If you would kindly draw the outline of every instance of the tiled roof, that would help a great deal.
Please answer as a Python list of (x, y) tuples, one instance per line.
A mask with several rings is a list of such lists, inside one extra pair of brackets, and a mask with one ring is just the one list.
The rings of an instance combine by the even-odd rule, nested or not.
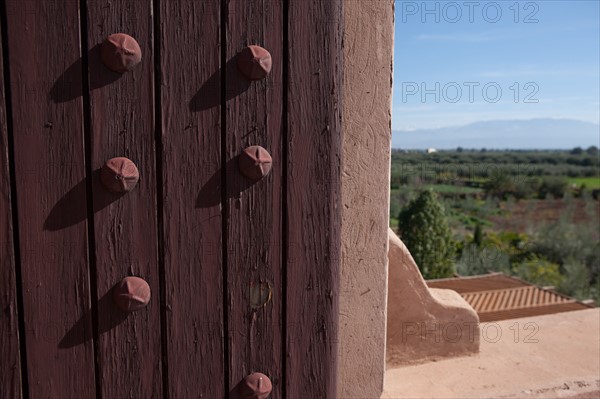
[(484, 275), (472, 276), (431, 280), (427, 280), (427, 285), (431, 288), (444, 288), (451, 289), (459, 293), (477, 292), (527, 286), (531, 286), (531, 284), (519, 279), (507, 276), (501, 273), (492, 273)]
[(574, 310), (586, 309), (590, 307), (574, 299), (547, 289), (541, 288), (521, 280), (498, 273), (494, 274), (468, 277), (434, 280), (427, 281), (428, 286), (432, 288), (441, 288), (455, 290), (475, 309), (479, 316), (481, 322), (502, 320), (523, 317), (548, 314)]

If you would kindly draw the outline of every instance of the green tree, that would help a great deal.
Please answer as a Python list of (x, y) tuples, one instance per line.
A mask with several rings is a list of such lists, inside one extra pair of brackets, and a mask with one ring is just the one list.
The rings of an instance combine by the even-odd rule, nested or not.
[(545, 199), (548, 194), (550, 194), (555, 198), (563, 198), (568, 188), (568, 181), (563, 177), (552, 176), (548, 176), (543, 179), (541, 184), (538, 190), (538, 197), (541, 199)]
[(512, 193), (516, 200), (526, 199), (532, 196), (536, 190), (535, 183), (532, 178), (532, 181), (526, 182), (520, 181), (515, 183), (513, 193)]
[(506, 199), (508, 194), (515, 192), (515, 185), (513, 180), (509, 174), (504, 171), (496, 171), (491, 174), (484, 187), (487, 195), (490, 196), (501, 199)]
[(481, 247), (481, 246), (483, 242), (483, 232), (482, 225), (479, 221), (476, 225), (473, 238), (473, 242), (477, 247)]
[(419, 267), (425, 279), (451, 277), (454, 273), (454, 259), (456, 246), (451, 237), (451, 232), (446, 217), (444, 209), (432, 190), (426, 190), (402, 209), (399, 215), (399, 229), (401, 237)]

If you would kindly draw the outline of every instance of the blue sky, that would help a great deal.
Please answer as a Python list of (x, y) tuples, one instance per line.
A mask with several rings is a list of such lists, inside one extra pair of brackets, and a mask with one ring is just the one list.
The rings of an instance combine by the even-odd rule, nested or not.
[[(600, 123), (600, 0), (578, 1), (470, 1), (461, 1), (397, 1), (395, 6), (394, 86), (392, 116), (392, 130), (419, 129), (462, 125), (478, 121), (502, 119), (565, 118)], [(423, 97), (424, 89), (430, 92)]]

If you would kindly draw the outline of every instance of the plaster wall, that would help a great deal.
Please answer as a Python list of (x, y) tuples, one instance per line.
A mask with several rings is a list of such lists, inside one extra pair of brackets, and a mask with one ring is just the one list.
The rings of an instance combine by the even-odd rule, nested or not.
[(344, 0), (344, 86), (342, 184), (342, 259), (340, 285), (338, 352), (338, 396), (342, 398), (378, 398), (382, 393), (385, 365), (389, 198), (391, 121), (391, 98), (394, 21), (393, 0)]

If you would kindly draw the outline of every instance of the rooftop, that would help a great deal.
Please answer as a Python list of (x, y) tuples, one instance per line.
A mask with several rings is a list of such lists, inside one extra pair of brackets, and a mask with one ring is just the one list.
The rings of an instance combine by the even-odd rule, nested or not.
[(541, 288), (514, 277), (508, 276), (501, 273), (491, 273), (486, 275), (433, 280), (427, 281), (427, 285), (431, 288), (451, 289), (459, 293), (475, 310), (478, 314), (481, 322), (494, 321), (549, 314), (578, 310), (588, 309), (592, 307), (582, 303), (573, 298), (560, 294), (550, 289)]
[(383, 398), (600, 398), (600, 309), (583, 310), (494, 322), (481, 323), (480, 353), (470, 356), (446, 359), (427, 363), (386, 370)]

